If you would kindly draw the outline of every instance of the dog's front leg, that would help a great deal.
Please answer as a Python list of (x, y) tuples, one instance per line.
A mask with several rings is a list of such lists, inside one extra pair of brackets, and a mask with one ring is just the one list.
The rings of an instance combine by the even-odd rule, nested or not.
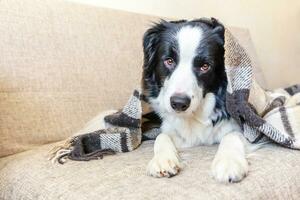
[(238, 182), (242, 180), (246, 176), (248, 172), (248, 163), (246, 159), (245, 148), (246, 141), (242, 138), (240, 133), (236, 132), (227, 135), (223, 137), (220, 143), (219, 148), (215, 157), (212, 164), (212, 174), (215, 179), (220, 182), (227, 183)]
[(158, 135), (155, 141), (154, 148), (154, 156), (147, 166), (147, 174), (151, 176), (158, 177), (171, 177), (179, 173), (179, 172), (182, 167), (178, 153), (176, 148), (172, 140), (169, 135), (163, 133)]

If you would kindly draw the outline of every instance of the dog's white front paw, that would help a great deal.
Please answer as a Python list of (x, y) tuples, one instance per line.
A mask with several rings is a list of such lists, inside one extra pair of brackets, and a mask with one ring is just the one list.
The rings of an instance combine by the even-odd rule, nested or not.
[(182, 168), (183, 166), (178, 156), (174, 153), (160, 153), (162, 154), (155, 155), (149, 163), (147, 167), (147, 175), (155, 177), (167, 177), (169, 178), (174, 176), (178, 174)]
[(217, 155), (214, 159), (212, 165), (212, 174), (215, 179), (220, 182), (225, 183), (232, 183), (241, 181), (247, 174), (248, 172), (248, 164), (247, 160), (243, 157), (239, 157), (227, 156)]

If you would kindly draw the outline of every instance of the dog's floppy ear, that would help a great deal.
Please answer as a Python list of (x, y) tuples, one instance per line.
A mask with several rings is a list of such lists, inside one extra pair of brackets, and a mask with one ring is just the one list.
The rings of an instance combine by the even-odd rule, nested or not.
[(196, 21), (198, 21), (203, 23), (211, 27), (212, 29), (213, 27), (213, 32), (219, 34), (224, 40), (224, 34), (225, 30), (224, 25), (215, 18), (211, 17), (213, 18), (201, 18)]
[(143, 47), (144, 57), (143, 70), (142, 87), (144, 91), (143, 91), (145, 96), (147, 96), (151, 93), (156, 93), (154, 92), (158, 91), (158, 86), (156, 80), (155, 69), (157, 64), (156, 56), (158, 52), (161, 34), (166, 28), (166, 26), (167, 22), (162, 20), (158, 23), (156, 23), (150, 28), (145, 32), (143, 39)]
[(144, 65), (143, 63), (144, 70), (154, 67), (151, 65), (155, 65), (154, 61), (156, 53), (157, 53), (159, 41), (160, 39), (160, 35), (166, 27), (166, 24), (167, 22), (163, 20), (162, 20), (158, 23), (156, 23), (150, 28), (146, 31), (143, 37), (143, 41), (144, 61)]
[(216, 33), (220, 34), (224, 40), (224, 38), (225, 28), (223, 24), (218, 21), (217, 19), (213, 18), (211, 18), (211, 19), (214, 29), (213, 31)]

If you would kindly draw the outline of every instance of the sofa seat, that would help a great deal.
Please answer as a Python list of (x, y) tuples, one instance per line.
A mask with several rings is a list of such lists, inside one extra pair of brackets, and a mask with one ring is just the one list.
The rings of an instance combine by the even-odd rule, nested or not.
[(64, 199), (98, 200), (113, 199), (231, 199), (299, 199), (300, 187), (300, 151), (292, 150), (273, 145), (269, 145), (249, 156), (250, 168), (249, 174), (242, 182), (235, 184), (219, 184), (210, 177), (210, 165), (218, 146), (205, 146), (188, 149), (180, 153), (185, 163), (185, 168), (179, 175), (171, 178), (156, 178), (148, 177), (145, 173), (146, 166), (153, 154), (153, 141), (147, 141), (134, 151), (127, 153), (121, 153), (111, 156), (107, 156), (102, 160), (97, 160), (86, 162), (68, 161), (65, 165), (53, 164), (47, 160), (47, 153), (53, 145), (47, 145), (25, 152), (6, 157), (0, 160), (0, 199), (29, 199), (36, 200), (41, 199), (45, 200)]

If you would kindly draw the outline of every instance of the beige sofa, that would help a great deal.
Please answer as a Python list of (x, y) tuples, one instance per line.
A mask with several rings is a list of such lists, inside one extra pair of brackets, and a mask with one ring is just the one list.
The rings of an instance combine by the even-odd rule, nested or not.
[[(192, 148), (180, 153), (187, 165), (180, 175), (169, 179), (155, 179), (145, 175), (145, 168), (152, 155), (153, 141), (144, 142), (136, 151), (106, 157), (102, 160), (83, 162), (70, 161), (63, 165), (53, 164), (47, 160), (47, 153), (55, 143), (71, 135), (84, 126), (86, 122), (98, 113), (106, 109), (119, 108), (124, 104), (134, 88), (138, 87), (141, 75), (142, 56), (141, 37), (148, 26), (159, 18), (155, 17), (79, 5), (56, 0), (1, 0), (0, 5), (0, 156), (0, 200), (39, 199), (149, 199), (300, 199), (300, 152), (272, 145), (258, 151), (249, 158), (250, 166), (249, 176), (241, 183), (226, 185), (215, 182), (209, 175), (211, 162), (216, 151), (216, 146)], [(257, 60), (247, 29), (231, 28), (233, 32), (245, 46), (253, 59)], [(267, 86), (257, 61), (255, 64), (255, 74), (260, 83)], [(276, 77), (282, 79), (289, 77)]]

